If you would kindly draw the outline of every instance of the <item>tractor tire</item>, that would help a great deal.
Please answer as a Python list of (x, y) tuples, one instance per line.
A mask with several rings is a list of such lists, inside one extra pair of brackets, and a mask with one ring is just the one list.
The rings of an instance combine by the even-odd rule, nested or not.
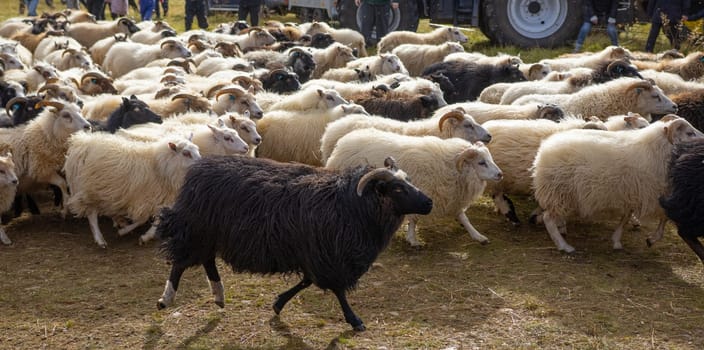
[(563, 45), (568, 41), (575, 39), (582, 22), (582, 14), (581, 1), (576, 0), (483, 0), (482, 31), (494, 42), (500, 45), (513, 45), (526, 48), (531, 47), (541, 47), (550, 48)]

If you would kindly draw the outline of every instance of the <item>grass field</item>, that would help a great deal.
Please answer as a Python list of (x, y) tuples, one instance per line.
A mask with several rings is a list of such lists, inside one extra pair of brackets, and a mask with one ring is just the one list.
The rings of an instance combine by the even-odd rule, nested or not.
[[(485, 198), (467, 211), (475, 227), (492, 241), (485, 247), (471, 240), (460, 224), (452, 220), (421, 224), (419, 233), (426, 243), (422, 249), (410, 248), (400, 232), (349, 298), (352, 305), (369, 330), (355, 334), (344, 320), (333, 294), (311, 288), (296, 296), (278, 317), (270, 309), (276, 295), (298, 282), (295, 276), (286, 277), (233, 274), (219, 263), (226, 289), (226, 308), (214, 306), (202, 269), (186, 271), (173, 307), (157, 312), (155, 304), (162, 291), (170, 267), (158, 256), (156, 242), (139, 247), (136, 234), (118, 238), (108, 219), (100, 222), (110, 247), (103, 251), (94, 243), (85, 219), (63, 219), (44, 197), (43, 215), (21, 217), (5, 227), (14, 244), (0, 247), (0, 349), (462, 349), (704, 349), (704, 270), (701, 263), (669, 226), (664, 240), (649, 249), (644, 242), (656, 223), (645, 219), (642, 227), (624, 233), (624, 251), (612, 251), (609, 237), (616, 222), (584, 223), (570, 221), (567, 239), (578, 251), (570, 256), (558, 252), (542, 227), (527, 224), (515, 228), (493, 212), (493, 205)], [(549, 50), (521, 50), (510, 47), (493, 47), (475, 31), (467, 50), (519, 53), (527, 62), (571, 51), (571, 47)], [(631, 49), (643, 48), (647, 26), (636, 26), (621, 34), (621, 42)], [(183, 30), (183, 1), (171, 1), (170, 23)], [(596, 33), (588, 38), (586, 49), (597, 50), (609, 42), (603, 34)], [(520, 218), (525, 219), (535, 204), (528, 198), (516, 198)], [(0, 18), (8, 18), (18, 13), (15, 0), (0, 9)], [(220, 13), (210, 19), (211, 25), (234, 18)], [(665, 49), (666, 38), (659, 38), (660, 49)]]

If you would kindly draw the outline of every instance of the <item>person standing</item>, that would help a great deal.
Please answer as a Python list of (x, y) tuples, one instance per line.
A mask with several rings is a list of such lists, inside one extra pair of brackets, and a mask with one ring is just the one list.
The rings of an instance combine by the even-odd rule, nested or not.
[(612, 45), (618, 46), (618, 31), (616, 25), (616, 16), (618, 4), (618, 0), (583, 0), (583, 14), (584, 22), (579, 32), (575, 46), (574, 52), (580, 52), (585, 40), (593, 25), (597, 25), (600, 19), (607, 22), (606, 31)]
[(155, 12), (157, 19), (162, 19), (161, 15), (160, 6), (162, 10), (163, 8), (163, 17), (165, 18), (168, 16), (169, 4), (168, 0), (156, 0), (155, 5)]
[(104, 7), (105, 5), (104, 0), (87, 0), (86, 5), (88, 12), (89, 12), (95, 16), (96, 20), (105, 20), (104, 11)]
[(28, 11), (27, 15), (31, 17), (37, 16), (37, 12), (36, 11), (38, 6), (39, 0), (29, 0), (28, 3)]
[(207, 18), (205, 14), (205, 0), (185, 0), (185, 30), (187, 31), (191, 30), (191, 28), (194, 16), (197, 18), (199, 28), (204, 29), (208, 29), (208, 23)]
[(250, 22), (251, 26), (258, 26), (259, 20), (259, 13), (261, 9), (262, 0), (241, 0), (239, 5), (238, 14), (238, 19), (241, 21), (245, 21), (248, 14), (250, 16)]
[(139, 1), (139, 5), (141, 20), (144, 21), (151, 21), (154, 10), (156, 0), (141, 0)]
[(388, 32), (388, 26), (390, 11), (399, 7), (399, 0), (355, 0), (355, 3), (361, 12), (362, 17), (361, 22), (361, 32), (364, 37), (367, 47), (372, 47), (376, 45), (371, 36), (372, 30), (376, 26), (376, 42), (382, 39)]
[(682, 22), (687, 21), (690, 8), (690, 0), (649, 0), (647, 12), (651, 19), (651, 26), (645, 48), (645, 52), (653, 52), (654, 46), (661, 28), (669, 40), (672, 47), (679, 50), (682, 37), (681, 31), (683, 26)]
[(111, 18), (114, 20), (127, 15), (128, 7), (128, 0), (110, 0), (110, 8)]

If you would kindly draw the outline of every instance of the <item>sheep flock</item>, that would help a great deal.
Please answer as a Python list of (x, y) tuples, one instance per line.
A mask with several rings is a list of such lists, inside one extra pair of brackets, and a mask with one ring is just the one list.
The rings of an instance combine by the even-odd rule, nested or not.
[[(490, 249), (491, 230), (477, 231), (467, 210), (484, 196), (497, 213), (495, 225), (540, 225), (548, 235), (535, 238), (569, 256), (580, 249), (579, 237), (563, 237), (574, 222), (618, 222), (610, 234), (613, 250), (627, 250), (620, 240), (630, 222), (652, 232), (644, 243), (656, 250), (670, 218), (686, 242), (704, 262), (704, 249), (701, 244), (701, 193), (683, 188), (701, 189), (701, 148), (704, 124), (704, 54), (647, 55), (612, 46), (595, 53), (571, 54), (529, 63), (516, 56), (464, 52), (468, 39), (459, 28), (441, 27), (430, 33), (394, 32), (379, 42), (377, 55), (370, 56), (360, 33), (317, 22), (297, 24), (268, 21), (259, 28), (240, 23), (222, 24), (212, 31), (194, 30), (179, 34), (164, 21), (138, 23), (128, 18), (102, 22), (77, 11), (30, 18), (10, 18), (0, 24), (0, 201), (4, 213), (0, 226), (0, 242), (9, 246), (18, 240), (6, 225), (27, 210), (33, 215), (41, 214), (36, 199), (54, 198), (40, 207), (66, 217), (82, 218), (100, 249), (110, 249), (104, 235), (123, 236), (140, 230), (139, 245), (156, 239), (173, 269), (157, 305), (160, 310), (173, 304), (181, 275), (188, 267), (203, 265), (217, 306), (225, 306), (224, 285), (213, 262), (219, 256), (237, 272), (298, 274), (302, 281), (277, 297), (273, 307), (276, 314), (301, 290), (313, 284), (336, 295), (345, 319), (357, 332), (366, 328), (345, 297), (401, 228), (409, 245), (421, 253), (434, 240), (426, 225), (441, 218), (456, 219), (472, 239)], [(519, 217), (512, 198), (516, 196), (532, 198), (533, 211), (527, 221)], [(113, 227), (100, 227), (99, 216), (112, 220)]]

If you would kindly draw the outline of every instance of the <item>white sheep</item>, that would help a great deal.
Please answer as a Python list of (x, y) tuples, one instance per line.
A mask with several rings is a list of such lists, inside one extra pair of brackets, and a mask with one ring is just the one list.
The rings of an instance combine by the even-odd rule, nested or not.
[(704, 53), (697, 51), (695, 51), (683, 58), (676, 59), (662, 60), (657, 62), (637, 61), (633, 64), (640, 70), (644, 70), (651, 69), (680, 75), (685, 81), (697, 79), (704, 76)]
[(121, 42), (113, 45), (109, 50), (106, 55), (103, 66), (106, 71), (110, 72), (113, 78), (117, 78), (136, 68), (143, 67), (150, 62), (160, 58), (190, 57), (192, 53), (181, 43), (172, 39), (163, 40), (160, 45), (147, 45), (136, 43)]
[(249, 112), (245, 112), (242, 117), (234, 114), (227, 115), (224, 119), (224, 124), (228, 127), (237, 131), (238, 135), (245, 141), (249, 149), (248, 156), (254, 157), (256, 147), (262, 143), (262, 137), (257, 129), (257, 124), (249, 118)]
[(251, 72), (253, 71), (253, 67), (250, 62), (242, 58), (234, 57), (209, 57), (198, 64), (198, 67), (195, 73), (198, 75), (208, 77), (215, 73), (223, 71), (232, 70)]
[(608, 131), (615, 131), (630, 130), (641, 129), (646, 127), (650, 124), (648, 120), (642, 117), (640, 114), (630, 112), (625, 115), (612, 116), (607, 119), (604, 123)]
[(80, 217), (87, 217), (94, 238), (99, 247), (106, 248), (107, 244), (98, 225), (98, 216), (103, 215), (115, 218), (129, 218), (133, 223), (119, 230), (118, 234), (122, 235), (145, 223), (159, 212), (162, 207), (171, 205), (175, 200), (189, 166), (201, 157), (197, 146), (185, 139), (169, 138), (152, 143), (133, 141), (114, 135), (98, 133), (94, 134), (75, 135), (71, 138), (64, 169), (67, 182), (72, 191), (67, 203), (71, 212)]
[(428, 33), (418, 33), (407, 31), (394, 31), (389, 33), (380, 40), (378, 44), (378, 52), (381, 53), (391, 52), (395, 48), (403, 44), (417, 44), (438, 45), (450, 41), (454, 41), (462, 43), (468, 43), (468, 38), (456, 27), (440, 27)]
[(580, 74), (575, 74), (562, 81), (535, 81), (517, 82), (508, 87), (501, 96), (498, 104), (511, 104), (517, 99), (525, 95), (538, 94), (546, 95), (555, 94), (570, 94), (580, 90), (593, 83), (592, 75)]
[(441, 62), (448, 54), (464, 52), (464, 47), (458, 43), (454, 42), (446, 42), (440, 45), (406, 44), (400, 45), (392, 50), (392, 53), (397, 56), (402, 61), (410, 76), (420, 76), (423, 70), (427, 67), (434, 63)]
[(102, 65), (106, 55), (109, 50), (115, 43), (122, 42), (131, 42), (127, 36), (123, 34), (117, 34), (99, 40), (92, 45), (88, 49), (95, 64)]
[(51, 36), (45, 38), (39, 42), (34, 52), (34, 60), (44, 60), (46, 56), (55, 51), (60, 51), (71, 48), (71, 49), (80, 50), (83, 48), (81, 44), (73, 38), (65, 36)]
[(395, 73), (408, 74), (408, 72), (399, 57), (394, 54), (389, 53), (387, 54), (381, 54), (373, 56), (360, 58), (347, 63), (346, 67), (348, 68), (369, 69), (369, 71), (372, 76), (381, 75), (386, 75)]
[(604, 64), (604, 62), (623, 59), (627, 60), (632, 57), (630, 51), (622, 47), (616, 46), (608, 46), (598, 53), (575, 56), (576, 57), (560, 57), (552, 59), (543, 59), (538, 63), (548, 64), (553, 71), (566, 71), (572, 69), (572, 68), (583, 67), (595, 69)]
[(615, 80), (602, 84), (587, 87), (572, 94), (550, 95), (527, 95), (515, 100), (513, 104), (553, 103), (563, 108), (565, 113), (586, 116), (596, 116), (602, 119), (606, 119), (610, 116), (623, 114), (629, 112), (638, 113), (647, 119), (653, 114), (662, 114), (673, 113), (677, 112), (677, 106), (663, 93), (661, 89), (648, 81), (629, 78), (620, 78)]
[(135, 25), (133, 21), (125, 17), (123, 17), (114, 21), (108, 22), (95, 23), (87, 22), (77, 23), (70, 25), (66, 32), (66, 35), (71, 37), (78, 41), (83, 47), (88, 48), (92, 46), (98, 41), (104, 38), (110, 37), (117, 34), (124, 34), (128, 35), (136, 32), (140, 29)]
[(365, 66), (361, 68), (349, 68), (345, 67), (337, 68), (333, 68), (328, 70), (322, 75), (321, 79), (332, 80), (342, 82), (367, 82), (373, 79), (370, 73), (370, 66)]
[(482, 124), (490, 120), (501, 119), (547, 119), (556, 121), (564, 117), (564, 111), (558, 106), (551, 104), (538, 104), (538, 103), (522, 105), (498, 105), (480, 102), (465, 102), (448, 105), (439, 109), (434, 112), (434, 117), (438, 117), (452, 110), (460, 109), (473, 117), (476, 122)]
[(446, 56), (442, 61), (461, 61), (479, 64), (485, 64), (498, 65), (505, 64), (518, 66), (524, 63), (519, 57), (501, 53), (495, 56), (488, 56), (479, 52), (459, 52), (457, 53), (452, 53)]
[(45, 62), (46, 62), (54, 66), (59, 70), (63, 71), (72, 68), (80, 68), (87, 71), (93, 67), (93, 63), (90, 54), (84, 51), (71, 48), (53, 52), (45, 57)]
[(479, 124), (469, 115), (457, 110), (451, 110), (443, 114), (431, 118), (405, 122), (377, 116), (352, 115), (328, 124), (320, 140), (320, 152), (323, 165), (330, 156), (338, 140), (345, 135), (355, 130), (367, 128), (373, 128), (384, 131), (411, 136), (435, 136), (439, 138), (461, 138), (471, 142), (481, 141), (488, 142), (492, 139), (489, 132)]
[(255, 87), (251, 86), (246, 91), (238, 85), (231, 85), (219, 89), (215, 95), (215, 102), (212, 103), (212, 110), (218, 115), (222, 115), (229, 112), (235, 112), (241, 114), (245, 113), (246, 110), (252, 119), (261, 119), (263, 115), (263, 111), (259, 104), (254, 94)]
[(632, 215), (639, 217), (654, 215), (660, 219), (660, 224), (654, 235), (649, 238), (649, 244), (662, 237), (662, 230), (666, 220), (658, 201), (667, 191), (667, 173), (668, 163), (674, 145), (703, 136), (701, 132), (692, 127), (686, 120), (680, 118), (666, 122), (656, 122), (645, 128), (624, 132), (607, 132), (595, 130), (574, 130), (556, 134), (543, 141), (536, 155), (532, 170), (534, 195), (543, 211), (543, 221), (549, 234), (559, 250), (570, 253), (576, 250), (561, 237), (566, 233), (566, 219), (575, 216), (585, 219), (593, 219), (598, 216), (621, 217), (620, 223), (612, 235), (613, 249), (622, 249), (621, 238), (623, 227)]
[(312, 79), (320, 78), (328, 69), (345, 67), (348, 62), (352, 61), (356, 58), (353, 53), (352, 49), (340, 43), (334, 43), (326, 48), (322, 49), (309, 48), (316, 63), (316, 67), (311, 74)]
[(358, 51), (358, 55), (361, 57), (367, 56), (366, 45), (365, 40), (363, 35), (357, 31), (346, 28), (337, 29), (330, 27), (327, 23), (321, 22), (312, 22), (305, 33), (312, 36), (317, 33), (329, 33), (335, 41)]
[(361, 106), (352, 104), (343, 104), (327, 109), (302, 112), (280, 110), (268, 112), (257, 124), (257, 128), (262, 136), (262, 141), (256, 152), (256, 157), (272, 159), (283, 162), (292, 161), (319, 166), (325, 164), (321, 159), (321, 138), (328, 124), (334, 121), (344, 119), (358, 115), (367, 116), (364, 110)]
[(230, 36), (233, 38), (227, 42), (233, 42), (237, 44), (241, 50), (253, 47), (258, 47), (270, 45), (276, 42), (276, 40), (270, 33), (263, 29), (256, 27), (254, 27), (249, 30), (247, 34), (238, 35)]
[[(8, 152), (4, 155), (0, 156), (0, 212), (4, 212), (10, 209), (15, 198), (18, 182), (18, 178), (15, 172), (15, 165), (13, 161), (11, 153)], [(0, 226), (0, 242), (6, 245), (12, 244), (3, 227)]]
[(532, 195), (530, 166), (531, 167), (541, 141), (553, 134), (570, 129), (579, 129), (587, 127), (590, 123), (581, 118), (568, 117), (563, 119), (558, 123), (546, 119), (524, 120), (497, 119), (488, 121), (483, 124), (487, 131), (492, 134), (492, 141), (487, 145), (497, 165), (503, 170), (504, 176), (501, 182), (488, 184), (486, 191), (491, 195), (497, 210), (515, 224), (520, 223), (509, 199), (504, 194)]
[(285, 96), (279, 99), (279, 101), (269, 105), (268, 111), (278, 110), (293, 111), (302, 111), (316, 109), (329, 109), (341, 104), (345, 104), (349, 103), (335, 90), (331, 89), (325, 89), (315, 86), (310, 86), (307, 88), (299, 91), (293, 94)]
[(696, 81), (686, 81), (679, 75), (674, 73), (657, 71), (650, 69), (639, 71), (643, 78), (652, 80), (656, 85), (662, 89), (664, 93), (670, 96), (681, 93), (700, 89), (704, 88), (704, 84)]
[[(29, 122), (26, 127), (16, 130), (8, 143), (4, 139), (1, 146), (6, 150), (11, 149), (13, 154), (16, 166), (16, 172), (20, 180), (20, 186), (17, 191), (21, 193), (31, 192), (39, 185), (46, 185), (50, 184), (59, 187), (63, 195), (64, 204), (68, 196), (66, 181), (60, 174), (65, 158), (68, 140), (71, 135), (77, 132), (90, 130), (90, 125), (81, 115), (79, 107), (74, 104), (43, 100), (39, 102), (37, 107), (44, 107), (43, 111), (34, 119)], [(64, 205), (64, 215), (66, 209)]]
[[(433, 199), (433, 209), (428, 216), (432, 219), (443, 217), (455, 217), (460, 221), (472, 238), (484, 244), (489, 242), (488, 238), (480, 234), (471, 224), (465, 213), (470, 204), (482, 194), (487, 180), (499, 181), (502, 176), (501, 170), (494, 163), (488, 149), (480, 142), (472, 144), (465, 140), (457, 138), (442, 139), (432, 136), (407, 136), (368, 128), (354, 131), (341, 137), (326, 164), (327, 168), (338, 169), (362, 165), (380, 166), (388, 155), (393, 157), (413, 181), (418, 188)], [(415, 229), (419, 216), (408, 216), (409, 223), (406, 239), (413, 246), (421, 245), (416, 236)]]
[(543, 63), (535, 63), (531, 64), (519, 64), (519, 70), (525, 75), (528, 80), (540, 80), (545, 79), (552, 70), (549, 64)]

